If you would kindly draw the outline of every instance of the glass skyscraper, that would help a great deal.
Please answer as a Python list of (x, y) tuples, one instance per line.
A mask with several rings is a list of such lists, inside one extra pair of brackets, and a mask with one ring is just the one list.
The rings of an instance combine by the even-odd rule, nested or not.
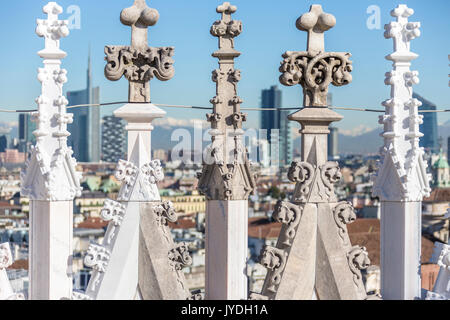
[(32, 116), (30, 114), (22, 113), (24, 114), (19, 114), (19, 126), (18, 130), (19, 138), (19, 151), (22, 152), (28, 152), (30, 148), (30, 146), (34, 144), (36, 141), (35, 137), (33, 133), (36, 129), (36, 123), (31, 120)]
[(103, 161), (108, 162), (117, 163), (121, 159), (126, 159), (127, 147), (127, 134), (125, 128), (125, 122), (123, 119), (112, 116), (104, 116), (102, 120), (102, 155), (101, 157)]
[[(424, 134), (424, 136), (420, 138), (420, 142), (419, 145), (430, 151), (435, 154), (439, 153), (438, 131), (437, 114), (434, 112), (427, 112), (425, 113), (421, 113), (423, 116), (423, 124), (420, 125), (420, 132)], [(422, 102), (422, 106), (419, 108), (419, 112), (423, 110), (435, 110), (437, 109), (435, 104), (425, 99), (417, 93), (413, 93), (413, 98), (415, 98)]]
[[(272, 135), (272, 130), (276, 129), (279, 130), (279, 154), (277, 158), (281, 164), (287, 165), (291, 163), (293, 158), (291, 121), (288, 120), (289, 111), (276, 110), (276, 111), (269, 110), (261, 112), (261, 129), (266, 129), (269, 140)], [(262, 90), (262, 94), (261, 99), (263, 108), (281, 108), (282, 102), (282, 92), (275, 86), (273, 86), (269, 89)], [(274, 159), (274, 155), (271, 155), (271, 159)]]
[[(68, 138), (68, 145), (71, 146), (74, 152), (74, 157), (80, 162), (100, 162), (100, 147), (101, 143), (100, 138), (100, 111), (99, 107), (80, 107), (71, 109), (70, 112), (73, 113), (73, 123), (68, 125), (68, 129), (71, 134)], [(100, 88), (98, 87), (92, 88), (92, 79), (90, 57), (90, 55), (88, 60), (87, 81), (87, 89), (76, 91), (67, 91), (67, 97), (69, 105), (92, 104), (98, 104), (100, 99)]]

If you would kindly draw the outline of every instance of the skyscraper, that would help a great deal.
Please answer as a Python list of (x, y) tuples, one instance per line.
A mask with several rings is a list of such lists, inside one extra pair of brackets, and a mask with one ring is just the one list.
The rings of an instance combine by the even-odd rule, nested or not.
[[(434, 112), (425, 112), (427, 113), (422, 113), (423, 117), (423, 124), (420, 125), (420, 132), (425, 135), (420, 139), (419, 145), (424, 148), (429, 150), (433, 153), (439, 153), (438, 133), (437, 114)], [(413, 98), (415, 98), (422, 102), (422, 106), (419, 108), (419, 112), (423, 110), (435, 110), (437, 109), (435, 104), (425, 99), (417, 93), (413, 93)]]
[(19, 133), (19, 151), (22, 152), (28, 152), (31, 145), (35, 144), (35, 137), (32, 132), (36, 130), (36, 123), (31, 121), (31, 115), (26, 113), (22, 113), (24, 114), (19, 114)]
[[(73, 113), (73, 123), (68, 125), (68, 130), (72, 133), (68, 138), (68, 145), (71, 146), (74, 152), (74, 157), (80, 162), (100, 162), (100, 111), (98, 107), (80, 107), (69, 110)], [(92, 88), (92, 80), (90, 55), (88, 59), (87, 82), (87, 89), (76, 91), (67, 91), (67, 97), (69, 105), (92, 104), (98, 104), (100, 99), (100, 88), (98, 87)]]
[[(273, 135), (271, 130), (279, 130), (279, 153), (278, 158), (281, 163), (282, 164), (286, 165), (291, 163), (293, 158), (292, 149), (292, 143), (291, 122), (287, 118), (289, 111), (278, 110), (274, 111), (269, 110), (261, 112), (261, 128), (266, 129), (269, 139)], [(273, 86), (269, 89), (262, 90), (262, 108), (281, 108), (282, 102), (282, 92), (275, 86)], [(270, 155), (273, 160), (275, 155)]]
[[(339, 159), (338, 148), (338, 128), (333, 126), (329, 126), (330, 133), (327, 138), (328, 158), (330, 160), (335, 160)], [(329, 107), (333, 106), (333, 101), (332, 94), (330, 91), (327, 95), (327, 106)]]
[(101, 159), (106, 162), (110, 162), (117, 163), (121, 159), (125, 159), (125, 155), (127, 146), (127, 141), (126, 137), (125, 124), (123, 120), (114, 116), (104, 116), (102, 123), (102, 150)]

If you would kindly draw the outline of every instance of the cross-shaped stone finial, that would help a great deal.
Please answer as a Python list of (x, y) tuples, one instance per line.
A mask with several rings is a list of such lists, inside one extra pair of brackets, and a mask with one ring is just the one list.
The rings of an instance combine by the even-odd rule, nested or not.
[(299, 30), (308, 32), (307, 51), (312, 54), (316, 54), (325, 51), (324, 46), (324, 32), (330, 29), (335, 26), (336, 20), (334, 16), (330, 14), (323, 12), (322, 5), (312, 5), (309, 12), (302, 15), (296, 20), (296, 25)]
[(124, 75), (129, 82), (129, 102), (146, 103), (150, 102), (150, 87), (149, 82), (155, 75), (159, 80), (166, 81), (172, 78), (174, 74), (173, 61), (172, 57), (174, 51), (174, 47), (168, 47), (154, 48), (148, 46), (148, 27), (155, 25), (159, 18), (159, 14), (157, 10), (148, 7), (145, 0), (135, 0), (134, 5), (121, 11), (120, 19), (122, 23), (132, 27), (131, 46), (106, 46), (105, 49), (107, 64), (105, 68), (105, 75), (109, 80), (116, 81)]
[(40, 37), (45, 37), (45, 48), (38, 53), (42, 58), (47, 59), (61, 59), (65, 57), (66, 53), (59, 48), (59, 41), (60, 39), (69, 35), (68, 22), (67, 20), (58, 20), (58, 15), (62, 13), (63, 11), (62, 7), (55, 2), (50, 2), (45, 6), (43, 8), (43, 12), (47, 14), (48, 16), (47, 20), (37, 19), (36, 34)]
[[(219, 38), (219, 52), (233, 52), (233, 58), (240, 55), (234, 49), (234, 38), (238, 36), (242, 31), (242, 21), (232, 20), (231, 15), (237, 11), (237, 7), (232, 5), (228, 2), (224, 2), (223, 4), (218, 6), (216, 10), (217, 12), (222, 14), (221, 20), (215, 21), (210, 31), (211, 35), (215, 36)], [(218, 57), (215, 53), (213, 56)]]
[[(420, 22), (408, 22), (408, 17), (414, 13), (414, 10), (410, 8), (403, 4), (401, 4), (391, 11), (391, 16), (397, 17), (397, 21), (390, 22), (390, 23), (385, 25), (385, 30), (386, 30), (384, 34), (385, 38), (393, 38), (394, 42), (394, 51), (403, 53), (401, 54), (397, 54), (398, 56), (402, 56), (406, 53), (407, 57), (406, 58), (407, 61), (411, 60), (417, 57), (417, 55), (410, 52), (410, 41), (420, 36)], [(395, 58), (395, 52), (394, 55)]]

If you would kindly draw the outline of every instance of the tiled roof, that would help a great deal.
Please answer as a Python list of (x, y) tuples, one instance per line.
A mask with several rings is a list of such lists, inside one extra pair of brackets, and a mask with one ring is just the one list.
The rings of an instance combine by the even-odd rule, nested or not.
[(266, 239), (274, 239), (278, 238), (281, 228), (282, 224), (278, 222), (271, 222), (268, 218), (264, 217), (254, 217), (249, 219), (249, 223), (248, 236), (253, 238)]
[(429, 197), (425, 197), (423, 200), (423, 202), (450, 202), (450, 188), (435, 188), (431, 193)]
[(29, 266), (29, 264), (28, 260), (16, 260), (8, 269), (24, 270), (28, 270)]
[(194, 220), (192, 219), (186, 219), (180, 218), (174, 223), (170, 223), (169, 221), (169, 227), (173, 229), (188, 229), (195, 228), (196, 226), (196, 224)]
[(77, 227), (78, 228), (91, 229), (100, 229), (106, 227), (108, 224), (108, 222), (103, 220), (99, 218), (89, 217), (84, 221), (78, 224)]

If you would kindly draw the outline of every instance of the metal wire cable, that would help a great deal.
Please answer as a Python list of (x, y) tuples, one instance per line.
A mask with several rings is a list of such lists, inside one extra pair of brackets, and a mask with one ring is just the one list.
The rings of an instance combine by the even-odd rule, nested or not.
[[(277, 108), (271, 107), (267, 108), (261, 107), (243, 107), (239, 110), (246, 111), (274, 111), (281, 110), (279, 111), (299, 110), (304, 108), (302, 107), (297, 107)], [(329, 106), (330, 109), (344, 110), (349, 111), (356, 111), (367, 112), (384, 113), (386, 110), (379, 109), (363, 108), (345, 107)], [(113, 105), (122, 104), (126, 104), (131, 103), (126, 101), (122, 101), (118, 102), (113, 102), (94, 104), (83, 104), (67, 106), (66, 108), (69, 109), (84, 107), (97, 107)], [(160, 107), (175, 108), (193, 109), (206, 110), (212, 110), (212, 107), (207, 107), (188, 105), (156, 104), (153, 104)], [(9, 110), (4, 108), (0, 108), (0, 112), (9, 113), (28, 113), (37, 112), (37, 109), (23, 109), (16, 107), (11, 107), (16, 110)], [(419, 110), (418, 113), (431, 113), (446, 112), (450, 112), (450, 109), (443, 109), (441, 110)]]

